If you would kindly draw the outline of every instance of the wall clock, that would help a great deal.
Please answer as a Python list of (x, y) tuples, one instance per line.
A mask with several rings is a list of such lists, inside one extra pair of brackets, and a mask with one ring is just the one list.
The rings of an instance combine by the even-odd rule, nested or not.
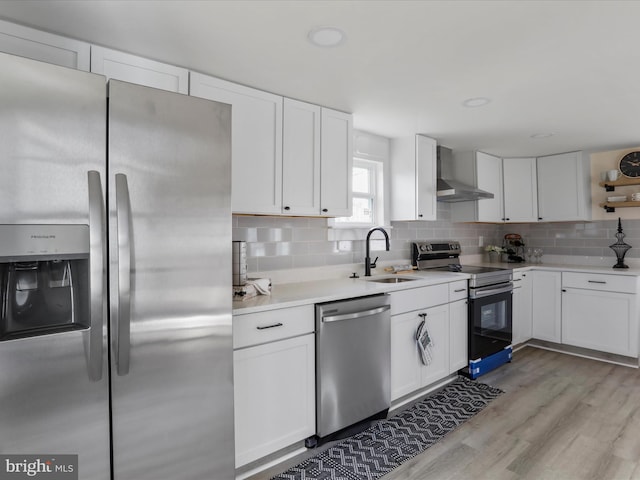
[(635, 151), (627, 154), (622, 157), (619, 163), (619, 169), (621, 173), (625, 176), (629, 178), (640, 178), (640, 151)]

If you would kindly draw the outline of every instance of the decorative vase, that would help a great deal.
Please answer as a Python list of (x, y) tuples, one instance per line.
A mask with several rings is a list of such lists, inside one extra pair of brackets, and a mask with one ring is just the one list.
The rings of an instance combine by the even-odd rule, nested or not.
[(615, 235), (618, 241), (608, 247), (615, 252), (617, 259), (617, 263), (612, 267), (623, 269), (629, 268), (628, 265), (624, 264), (624, 258), (627, 251), (632, 248), (632, 247), (624, 242), (623, 239), (625, 236), (622, 229), (620, 216), (618, 222), (618, 227), (617, 232)]
[(495, 263), (498, 261), (499, 253), (495, 251), (489, 251), (488, 254), (490, 263)]

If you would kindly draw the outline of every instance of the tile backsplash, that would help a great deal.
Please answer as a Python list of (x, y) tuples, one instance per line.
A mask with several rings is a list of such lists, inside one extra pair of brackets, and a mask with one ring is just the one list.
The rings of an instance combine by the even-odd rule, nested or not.
[[(615, 256), (609, 246), (616, 241), (617, 219), (588, 222), (576, 222), (525, 224), (476, 224), (454, 223), (450, 221), (450, 205), (438, 203), (438, 221), (391, 222), (390, 236), (392, 249), (386, 253), (383, 242), (377, 242), (375, 246), (383, 249), (372, 251), (372, 258), (379, 256), (381, 261), (410, 261), (410, 243), (415, 240), (459, 240), (462, 246), (463, 254), (470, 255), (483, 253), (484, 247), (479, 247), (479, 237), (483, 237), (484, 245), (493, 244), (501, 245), (503, 236), (507, 233), (518, 233), (522, 235), (527, 246), (543, 248), (544, 254), (585, 257), (609, 257), (615, 261)], [(329, 240), (329, 229), (326, 219), (301, 217), (233, 216), (233, 240), (247, 241), (247, 264), (249, 273), (257, 272), (363, 263), (365, 254), (365, 241), (366, 231), (362, 231), (362, 240)], [(640, 258), (640, 220), (623, 220), (624, 241), (633, 247), (627, 254), (627, 258)], [(382, 238), (377, 232), (372, 238)]]
[[(267, 271), (363, 263), (365, 255), (365, 242), (366, 230), (362, 231), (361, 240), (329, 240), (329, 228), (325, 218), (250, 216), (233, 216), (233, 240), (247, 241), (247, 264), (249, 273)], [(501, 242), (502, 226), (489, 224), (473, 224), (451, 223), (450, 218), (450, 209), (448, 204), (438, 204), (438, 221), (391, 222), (392, 228), (388, 230), (390, 237), (390, 252), (384, 251), (384, 242), (372, 242), (372, 259), (379, 255), (380, 261), (410, 260), (410, 243), (416, 239), (437, 240), (454, 239), (460, 241), (464, 253), (469, 254), (481, 253), (484, 248), (478, 246), (479, 236), (483, 236), (485, 244)], [(371, 239), (383, 238), (381, 234), (375, 233)]]
[[(603, 220), (588, 222), (572, 222), (507, 225), (502, 227), (505, 233), (520, 233), (528, 246), (541, 248), (545, 254), (596, 257), (610, 257), (615, 260), (615, 253), (608, 247), (617, 241), (616, 236), (618, 223), (617, 218), (613, 220)], [(623, 233), (625, 234), (624, 241), (632, 247), (626, 254), (626, 258), (640, 258), (640, 220), (622, 220)]]

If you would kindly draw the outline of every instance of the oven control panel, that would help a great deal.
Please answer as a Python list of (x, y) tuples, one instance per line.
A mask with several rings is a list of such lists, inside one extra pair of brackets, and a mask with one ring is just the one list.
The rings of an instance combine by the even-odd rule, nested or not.
[(447, 260), (441, 265), (446, 265), (452, 259), (457, 259), (461, 252), (461, 247), (459, 242), (455, 241), (418, 241), (412, 243), (412, 264), (420, 269), (429, 268), (440, 266), (429, 262)]

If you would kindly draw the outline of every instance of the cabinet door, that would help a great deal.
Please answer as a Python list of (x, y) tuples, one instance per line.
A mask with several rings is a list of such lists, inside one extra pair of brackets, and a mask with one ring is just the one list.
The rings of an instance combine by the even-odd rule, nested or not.
[(537, 201), (536, 158), (505, 158), (503, 161), (503, 186), (504, 208), (504, 220), (509, 223), (538, 222)]
[(390, 140), (390, 180), (391, 200), (390, 204), (392, 221), (411, 221), (417, 219), (416, 204), (417, 206), (417, 198), (415, 189), (416, 177), (416, 154), (415, 147), (416, 141), (414, 136)]
[(391, 316), (391, 401), (395, 400), (417, 390), (422, 386), (421, 381), (421, 367), (420, 359), (416, 342), (416, 331), (420, 321), (419, 312), (410, 312), (402, 314)]
[(200, 74), (191, 72), (190, 77), (190, 94), (196, 96), (232, 105), (232, 212), (237, 213), (260, 214), (280, 214), (282, 207), (282, 117), (283, 101), (282, 97)]
[(283, 151), (283, 192), (282, 196), (283, 208), (283, 213), (295, 215), (319, 215), (320, 211), (320, 107), (314, 105), (284, 98)]
[(105, 77), (183, 94), (188, 94), (188, 70), (129, 54), (96, 46), (91, 46), (91, 72), (107, 76)]
[(311, 334), (290, 339), (234, 351), (235, 436), (236, 456), (236, 467), (241, 466), (315, 434), (315, 336)]
[(503, 208), (503, 188), (502, 159), (482, 152), (476, 152), (476, 173), (477, 187), (494, 194), (494, 199), (483, 199), (477, 201), (477, 221), (484, 222), (502, 222), (504, 217)]
[(436, 163), (437, 157), (435, 140), (421, 135), (394, 139), (390, 143), (390, 161), (391, 209), (391, 221), (435, 220), (437, 207), (436, 186)]
[(415, 187), (417, 196), (416, 201), (417, 220), (436, 220), (437, 204), (436, 186), (437, 178), (436, 164), (437, 158), (437, 144), (436, 140), (420, 135), (416, 135), (416, 185)]
[(320, 189), (321, 215), (332, 217), (348, 217), (352, 215), (352, 176), (353, 154), (353, 132), (352, 115), (328, 109), (322, 107), (321, 112), (321, 172)]
[(449, 358), (450, 354), (449, 337), (449, 305), (445, 304), (427, 309), (423, 313), (427, 314), (425, 318), (428, 330), (433, 343), (432, 353), (433, 359), (429, 365), (424, 365), (420, 362), (421, 374), (421, 385), (426, 386), (443, 378), (449, 374)]
[(468, 366), (468, 303), (466, 299), (449, 304), (449, 331), (450, 359), (449, 372), (453, 373), (462, 368)]
[(562, 343), (601, 351), (633, 357), (638, 357), (638, 324), (635, 294), (616, 293), (592, 290), (585, 290), (565, 288), (562, 294)]
[(536, 270), (531, 272), (532, 278), (532, 330), (533, 338), (543, 340), (559, 343), (561, 342), (561, 272)]
[(90, 71), (90, 44), (33, 29), (0, 20), (0, 51), (6, 53), (84, 71)]
[(519, 280), (514, 273), (514, 285), (517, 281), (518, 286), (513, 291), (513, 344), (515, 345), (526, 342), (532, 338), (532, 310), (531, 273), (522, 273)]
[(583, 156), (581, 151), (542, 157), (537, 157), (538, 195), (538, 206), (539, 219), (543, 221), (556, 221), (589, 220), (591, 216), (590, 179), (589, 159)]

